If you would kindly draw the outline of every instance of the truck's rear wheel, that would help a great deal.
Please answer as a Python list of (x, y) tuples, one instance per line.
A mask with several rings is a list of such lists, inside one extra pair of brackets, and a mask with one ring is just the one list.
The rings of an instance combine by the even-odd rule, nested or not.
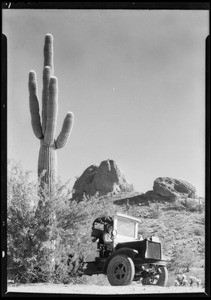
[(151, 285), (166, 286), (168, 279), (168, 271), (166, 267), (164, 266), (160, 266), (156, 268), (156, 273), (154, 272), (150, 273), (150, 272), (145, 274), (145, 276), (142, 281), (142, 284), (145, 285)]
[(107, 275), (109, 283), (114, 286), (129, 285), (132, 281), (134, 277), (135, 273), (135, 269), (134, 264), (131, 258), (125, 255), (115, 255), (117, 256), (113, 257), (109, 263), (107, 271)]

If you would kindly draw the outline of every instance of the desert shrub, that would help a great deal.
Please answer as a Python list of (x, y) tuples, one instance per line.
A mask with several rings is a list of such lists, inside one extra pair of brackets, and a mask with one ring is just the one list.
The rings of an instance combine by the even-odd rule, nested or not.
[(197, 199), (186, 198), (181, 201), (181, 203), (185, 208), (187, 211), (192, 212), (196, 212), (200, 213), (204, 212), (205, 208), (205, 202), (201, 200)]
[(205, 209), (205, 206), (203, 204), (200, 204), (196, 205), (196, 209), (195, 207), (196, 210), (194, 211), (201, 213), (203, 213)]
[(142, 219), (141, 227), (140, 225), (139, 228), (138, 234), (144, 238), (148, 238), (152, 236), (154, 233), (155, 235), (154, 231), (150, 225), (151, 225), (151, 221), (150, 221), (146, 219)]
[(131, 215), (135, 217), (139, 217), (140, 215), (139, 211), (138, 210), (136, 205), (135, 204), (131, 204), (129, 203), (129, 199), (127, 199), (127, 203), (125, 204), (121, 207), (121, 211), (126, 214)]
[(82, 273), (83, 263), (83, 255), (87, 253), (92, 245), (91, 238), (91, 225), (95, 218), (105, 215), (113, 216), (116, 210), (115, 206), (103, 200), (99, 201), (98, 197), (86, 199), (78, 203), (71, 199), (71, 190), (68, 183), (63, 184), (59, 180), (54, 187), (54, 195), (49, 195), (47, 189), (43, 189), (38, 198), (38, 186), (40, 185), (30, 181), (29, 172), (23, 170), (19, 164), (9, 163), (8, 170), (8, 191), (7, 232), (8, 242), (7, 246), (8, 262), (8, 268), (11, 272), (13, 279), (17, 282), (61, 282), (66, 283)]
[(168, 264), (168, 269), (175, 272), (175, 274), (182, 272), (189, 272), (191, 267), (193, 264), (195, 260), (194, 254), (190, 246), (184, 246), (186, 247), (179, 248), (175, 248), (173, 252), (171, 257), (173, 258), (171, 260)]
[(7, 205), (9, 208), (14, 206), (14, 207), (18, 208), (23, 211), (23, 213), (33, 210), (33, 209), (36, 205), (38, 200), (37, 194), (36, 187), (35, 183), (30, 181), (30, 174), (31, 172), (27, 170), (23, 170), (21, 163), (16, 162), (13, 160), (8, 160), (8, 165), (7, 188)]
[(184, 204), (183, 206), (182, 204), (177, 198), (175, 201), (167, 204), (166, 210), (173, 210), (180, 211), (185, 210)]
[(138, 232), (139, 236), (141, 236), (143, 239), (148, 238), (153, 235), (153, 231), (146, 227), (142, 227)]
[(193, 233), (197, 236), (203, 236), (204, 234), (204, 228), (198, 226), (194, 228)]
[(202, 216), (200, 221), (202, 225), (205, 225), (205, 216), (204, 215)]
[(23, 170), (20, 164), (18, 164), (12, 161), (9, 161), (8, 168), (8, 180), (7, 189), (8, 193), (7, 204), (7, 253), (8, 269), (12, 270), (12, 273), (16, 280), (23, 282), (32, 281), (35, 277), (39, 275), (39, 269), (37, 266), (37, 258), (39, 246), (39, 243), (34, 244), (35, 241), (32, 240), (32, 233), (36, 225), (34, 217), (36, 201), (38, 201), (36, 186), (33, 182), (30, 182), (29, 177), (30, 172)]
[(94, 246), (91, 240), (91, 229), (93, 221), (98, 217), (103, 216), (113, 216), (116, 210), (113, 204), (109, 204), (106, 200), (100, 200), (97, 198), (94, 197), (78, 202), (71, 200), (65, 203), (63, 208), (60, 204), (58, 212), (58, 219), (59, 221), (57, 227), (58, 233), (57, 237), (56, 264), (59, 265), (70, 265), (67, 269), (68, 275), (72, 278), (83, 274), (84, 261), (83, 260), (84, 256), (89, 253), (89, 252)]
[(198, 247), (198, 251), (202, 256), (203, 258), (205, 254), (205, 241), (204, 240), (202, 241), (201, 242)]
[(156, 219), (157, 219), (161, 216), (162, 210), (161, 212), (160, 206), (157, 200), (155, 203), (150, 203), (149, 208), (149, 218)]
[(125, 192), (131, 192), (135, 190), (134, 187), (134, 185), (132, 184), (128, 184), (130, 183), (126, 184), (128, 185), (122, 186), (122, 191)]

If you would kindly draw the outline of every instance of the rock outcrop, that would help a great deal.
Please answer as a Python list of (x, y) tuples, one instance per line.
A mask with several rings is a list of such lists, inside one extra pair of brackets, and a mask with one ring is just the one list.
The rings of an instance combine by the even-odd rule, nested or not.
[(167, 198), (177, 198), (181, 197), (196, 198), (196, 188), (191, 184), (185, 181), (172, 178), (168, 177), (159, 177), (154, 181), (153, 190), (154, 193), (159, 196)]
[(84, 197), (96, 196), (94, 195), (102, 196), (110, 194), (115, 195), (124, 191), (133, 191), (133, 185), (127, 182), (124, 175), (114, 160), (106, 160), (101, 162), (100, 166), (94, 165), (89, 166), (83, 173), (76, 181), (73, 187), (73, 191), (72, 198), (80, 202)]
[(132, 195), (128, 195), (123, 198), (115, 199), (114, 203), (119, 205), (126, 204), (139, 204), (148, 203), (152, 201), (165, 202), (173, 202), (176, 200), (178, 200), (185, 205), (191, 206), (193, 207), (199, 204), (205, 200), (201, 200), (198, 198), (196, 192), (196, 188), (191, 184), (185, 181), (172, 178), (168, 177), (158, 177), (154, 182), (153, 186), (153, 190), (150, 190), (145, 193), (138, 194), (134, 196)]

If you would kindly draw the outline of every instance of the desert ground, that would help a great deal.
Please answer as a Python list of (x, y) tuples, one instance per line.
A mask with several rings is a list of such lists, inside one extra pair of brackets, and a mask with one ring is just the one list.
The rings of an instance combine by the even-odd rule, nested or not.
[(170, 287), (148, 286), (143, 286), (137, 283), (133, 283), (128, 286), (113, 286), (107, 285), (103, 286), (93, 285), (71, 284), (63, 285), (65, 284), (37, 284), (15, 285), (8, 285), (8, 292), (23, 293), (29, 293), (58, 294), (56, 293), (63, 294), (71, 294), (94, 295), (113, 295), (136, 294), (177, 294), (196, 293), (205, 294), (204, 288), (198, 287), (181, 287), (183, 286), (176, 287), (172, 286)]

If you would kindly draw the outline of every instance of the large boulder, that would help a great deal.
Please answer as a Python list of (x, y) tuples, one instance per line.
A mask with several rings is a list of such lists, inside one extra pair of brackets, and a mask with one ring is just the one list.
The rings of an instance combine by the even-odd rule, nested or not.
[(159, 177), (154, 181), (153, 190), (154, 193), (162, 197), (169, 198), (180, 198), (182, 197), (195, 198), (197, 197), (196, 192), (196, 188), (191, 184), (185, 181), (172, 178), (168, 177)]
[(120, 193), (124, 191), (132, 191), (133, 189), (132, 184), (128, 183), (124, 175), (114, 160), (106, 160), (101, 162), (99, 166), (95, 165), (92, 165), (85, 170), (82, 174), (76, 181), (73, 187), (73, 191), (72, 198), (80, 202), (84, 197), (88, 197), (97, 195), (99, 196), (110, 195), (114, 195)]
[(74, 199), (76, 199), (76, 198), (81, 200), (82, 199), (84, 194), (94, 195), (93, 187), (92, 183), (95, 175), (97, 172), (99, 168), (97, 165), (92, 165), (88, 167), (76, 181), (73, 187), (73, 192), (72, 194)]

